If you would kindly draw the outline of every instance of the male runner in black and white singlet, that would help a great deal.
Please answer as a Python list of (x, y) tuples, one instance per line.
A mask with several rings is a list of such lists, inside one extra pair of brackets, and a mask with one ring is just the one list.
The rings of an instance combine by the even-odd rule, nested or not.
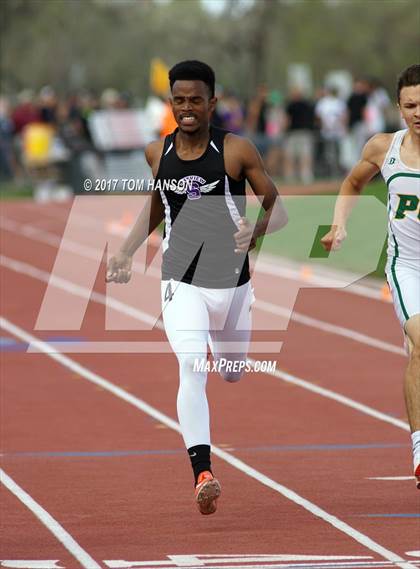
[[(196, 501), (201, 514), (214, 514), (221, 487), (211, 472), (209, 411), (206, 393), (207, 370), (202, 366), (197, 369), (196, 361), (207, 361), (207, 349), (209, 344), (215, 362), (226, 363), (219, 370), (223, 378), (231, 383), (239, 380), (243, 372), (251, 334), (251, 305), (253, 300), (248, 261), (248, 250), (255, 246), (255, 240), (264, 234), (281, 228), (288, 219), (275, 186), (265, 171), (258, 152), (249, 140), (209, 125), (217, 100), (214, 95), (215, 78), (213, 70), (206, 64), (196, 61), (184, 61), (170, 69), (171, 104), (178, 128), (163, 140), (149, 144), (146, 149), (146, 157), (155, 179), (155, 190), (152, 194), (150, 212), (143, 211), (120, 250), (109, 262), (106, 280), (124, 284), (130, 279), (133, 254), (163, 219), (165, 223), (161, 288), (164, 326), (169, 342), (178, 359), (180, 380), (177, 402), (178, 419), (194, 472)], [(245, 183), (247, 179), (256, 195), (261, 196), (264, 214), (254, 227), (245, 217)]]

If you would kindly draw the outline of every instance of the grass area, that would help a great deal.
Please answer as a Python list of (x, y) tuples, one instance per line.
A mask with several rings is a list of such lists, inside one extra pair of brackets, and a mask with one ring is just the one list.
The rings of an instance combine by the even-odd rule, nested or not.
[(32, 197), (33, 193), (33, 187), (27, 183), (19, 184), (13, 181), (2, 181), (0, 184), (0, 200), (12, 200), (19, 199), (28, 198)]
[(378, 179), (369, 184), (363, 191), (363, 195), (369, 195), (377, 197), (383, 204), (387, 205), (387, 198), (388, 194), (386, 185), (381, 178), (378, 177)]
[[(387, 226), (386, 203), (387, 190), (384, 183), (376, 181), (366, 188), (353, 211), (348, 224), (348, 236), (340, 251), (329, 253), (325, 252), (320, 244), (319, 240), (328, 231), (333, 215), (336, 195), (313, 195), (285, 197), (285, 204), (289, 217), (289, 223), (282, 231), (267, 236), (258, 244), (262, 251), (268, 253), (292, 259), (309, 265), (313, 263), (330, 268), (346, 270), (364, 275), (383, 277), (386, 258), (386, 248)], [(248, 217), (255, 221), (261, 212), (257, 206), (250, 206), (248, 210)]]

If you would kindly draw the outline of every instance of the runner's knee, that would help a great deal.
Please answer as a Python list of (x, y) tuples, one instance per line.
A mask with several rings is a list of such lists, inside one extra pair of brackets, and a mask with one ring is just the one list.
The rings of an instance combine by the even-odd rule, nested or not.
[(180, 378), (186, 377), (198, 377), (196, 378), (206, 377), (207, 373), (204, 365), (203, 364), (207, 359), (206, 355), (202, 354), (194, 353), (196, 354), (186, 354), (178, 355)]
[(232, 383), (234, 383), (240, 380), (244, 372), (242, 371), (235, 372), (231, 371), (232, 372), (225, 371), (221, 371), (220, 374), (225, 381)]
[(241, 360), (232, 360), (223, 358), (219, 361), (220, 365), (219, 372), (223, 379), (228, 382), (234, 383), (240, 380), (244, 373), (245, 369), (245, 362)]
[(407, 321), (405, 325), (405, 334), (406, 332), (408, 342), (410, 359), (420, 359), (420, 315), (416, 314)]
[(179, 373), (181, 382), (186, 379), (189, 380), (201, 380), (205, 382), (207, 378), (207, 372), (204, 364), (207, 362), (207, 346), (206, 342), (195, 338), (188, 338), (176, 344), (176, 355), (179, 365)]
[(409, 354), (410, 360), (420, 362), (420, 343), (415, 343), (417, 344), (410, 343), (410, 352)]

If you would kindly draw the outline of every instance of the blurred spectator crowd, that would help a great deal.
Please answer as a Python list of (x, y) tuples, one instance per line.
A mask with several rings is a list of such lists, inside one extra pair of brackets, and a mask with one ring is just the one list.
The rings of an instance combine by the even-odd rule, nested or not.
[(216, 120), (219, 125), (238, 134), (247, 135), (253, 140), (263, 157), (268, 171), (272, 176), (279, 176), (287, 183), (311, 184), (315, 179), (339, 179), (356, 163), (367, 140), (376, 133), (393, 131), (403, 127), (397, 110), (383, 86), (375, 79), (356, 78), (353, 83), (352, 91), (348, 97), (340, 96), (339, 90), (332, 86), (317, 90), (313, 99), (300, 87), (292, 87), (285, 97), (278, 91), (269, 91), (265, 85), (261, 85), (256, 94), (246, 106), (241, 105), (240, 101), (231, 94), (220, 93)]
[(26, 89), (19, 93), (14, 101), (4, 96), (0, 96), (0, 181), (13, 179), (21, 182), (28, 181), (33, 185), (47, 191), (49, 186), (55, 188), (60, 187), (75, 192), (80, 186), (80, 180), (88, 175), (100, 175), (100, 155), (95, 146), (89, 125), (89, 116), (100, 109), (124, 109), (129, 107), (129, 97), (112, 89), (105, 90), (100, 98), (87, 92), (59, 98), (52, 87), (44, 86), (37, 95), (32, 90)]
[[(262, 84), (251, 99), (245, 102), (233, 93), (218, 87), (218, 105), (212, 120), (214, 124), (234, 133), (250, 137), (262, 155), (268, 172), (288, 183), (310, 184), (316, 179), (339, 178), (356, 162), (367, 139), (377, 132), (397, 130), (402, 127), (399, 116), (386, 91), (376, 80), (359, 78), (354, 81), (351, 95), (343, 98), (334, 87), (319, 89), (313, 99), (301, 89), (293, 86), (285, 97), (280, 91), (270, 91)], [(60, 98), (51, 87), (46, 86), (37, 94), (29, 90), (22, 91), (15, 99), (0, 96), (0, 181), (17, 180), (30, 180), (33, 185), (59, 185), (78, 194), (84, 177), (98, 178), (103, 174), (104, 150), (98, 144), (92, 129), (92, 116), (100, 111), (112, 112), (115, 118), (119, 113), (140, 107), (129, 94), (107, 89), (99, 96), (84, 92)], [(142, 116), (154, 138), (165, 135), (176, 127), (169, 105), (158, 97), (150, 96), (144, 107)], [(126, 119), (134, 121), (134, 115), (125, 114)], [(138, 151), (142, 148), (131, 148)]]

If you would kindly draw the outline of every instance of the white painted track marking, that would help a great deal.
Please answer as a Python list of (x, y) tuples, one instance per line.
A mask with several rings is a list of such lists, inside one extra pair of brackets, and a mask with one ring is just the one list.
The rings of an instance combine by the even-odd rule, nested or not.
[[(152, 327), (156, 324), (157, 318), (138, 309), (111, 297), (93, 291), (76, 283), (60, 277), (57, 277), (32, 265), (1, 255), (0, 256), (0, 264), (14, 271), (31, 277), (66, 291), (74, 295), (87, 299), (91, 298), (95, 302), (102, 304), (111, 308), (148, 324)], [(162, 325), (158, 326), (163, 329)]]
[[(307, 390), (342, 404), (382, 421), (393, 425), (401, 429), (410, 432), (410, 427), (407, 423), (390, 415), (388, 415), (368, 406), (326, 388), (324, 388), (281, 370), (263, 372), (286, 382), (303, 388)], [(250, 359), (251, 364), (255, 364), (255, 360)]]
[(101, 567), (74, 539), (58, 522), (8, 475), (0, 468), (0, 482), (23, 503), (58, 540), (75, 559), (86, 569), (101, 569)]
[[(268, 564), (263, 563), (261, 564), (219, 565), (208, 566), (208, 569), (383, 569), (392, 569), (396, 565), (388, 561), (370, 562), (363, 562), (355, 562), (307, 563), (291, 563), (291, 562)], [(133, 569), (145, 567), (147, 569), (156, 566), (156, 563), (127, 562), (118, 560), (119, 561), (112, 561), (110, 567), (117, 569)], [(197, 565), (174, 565), (171, 567), (187, 567), (190, 569), (203, 569), (204, 565), (202, 563)], [(109, 564), (109, 561), (104, 562)], [(412, 562), (414, 564), (418, 562)]]
[(383, 302), (381, 292), (379, 287), (370, 287), (356, 282), (350, 285), (347, 285), (348, 280), (343, 279), (343, 275), (347, 274), (350, 279), (356, 280), (357, 276), (338, 270), (327, 270), (323, 267), (311, 264), (310, 266), (311, 272), (306, 278), (302, 278), (302, 266), (306, 265), (289, 259), (272, 255), (262, 254), (258, 262), (258, 270), (263, 273), (275, 277), (279, 277), (304, 283), (313, 287), (332, 288), (340, 292), (348, 293)]
[[(402, 569), (415, 569), (415, 566), (405, 560), (397, 554), (384, 547), (338, 518), (332, 515), (287, 487), (273, 480), (221, 448), (212, 445), (212, 452), (228, 464), (307, 510), (315, 516), (323, 520), (365, 547), (391, 562)], [(71, 370), (84, 378), (137, 408), (177, 432), (182, 433), (179, 424), (169, 417), (144, 401), (138, 398), (73, 360), (62, 354), (52, 351), (52, 347), (46, 342), (38, 339), (34, 336), (1, 316), (0, 321), (0, 327), (21, 340), (35, 345), (39, 350), (64, 367)]]
[[(386, 561), (366, 561), (373, 557), (360, 556), (328, 556), (292, 555), (282, 554), (274, 556), (254, 555), (231, 556), (238, 558), (231, 561), (236, 565), (223, 565), (223, 569), (375, 569), (395, 567), (393, 563)], [(128, 569), (160, 567), (168, 569), (179, 567), (187, 567), (191, 569), (202, 569), (206, 567), (210, 569), (222, 569), (221, 565), (213, 565), (221, 562), (216, 556), (208, 555), (169, 555), (168, 560), (146, 561), (104, 560), (103, 562), (107, 567), (115, 569)], [(4, 567), (16, 569), (67, 569), (59, 564), (59, 560), (0, 560), (0, 567)], [(315, 561), (315, 559), (333, 559), (336, 557), (337, 561), (323, 562)], [(260, 562), (254, 564), (249, 562), (247, 557), (253, 557)], [(265, 557), (278, 558), (278, 562), (266, 560)], [(307, 562), (296, 562), (297, 559), (308, 558)], [(359, 559), (359, 561), (339, 561), (342, 559)], [(412, 563), (419, 564), (414, 559)], [(204, 559), (207, 557), (214, 559)], [(228, 561), (223, 559), (223, 563)]]
[(290, 319), (298, 323), (306, 326), (315, 328), (324, 332), (335, 334), (366, 345), (406, 357), (407, 355), (403, 348), (345, 327), (335, 325), (297, 312), (268, 302), (257, 299), (255, 302), (256, 307), (268, 313), (280, 315), (286, 317), (290, 317)]
[(61, 565), (57, 565), (59, 562), (59, 560), (0, 560), (0, 566), (12, 569), (66, 569)]
[(415, 480), (415, 476), (391, 476), (387, 477), (368, 477), (365, 479), (370, 480), (389, 481), (398, 481)]

